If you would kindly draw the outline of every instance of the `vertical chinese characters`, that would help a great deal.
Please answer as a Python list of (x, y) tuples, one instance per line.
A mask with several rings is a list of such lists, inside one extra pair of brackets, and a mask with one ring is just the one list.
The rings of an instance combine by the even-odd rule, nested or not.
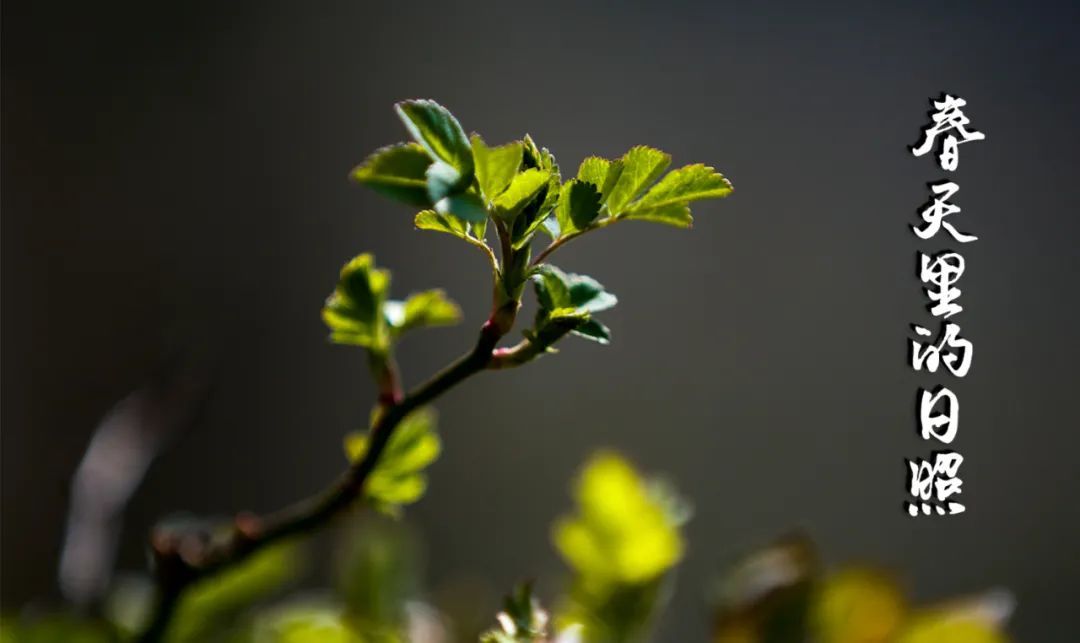
[[(959, 378), (966, 377), (972, 365), (975, 345), (961, 335), (961, 326), (952, 318), (964, 310), (958, 301), (962, 292), (957, 284), (965, 272), (966, 262), (960, 253), (949, 249), (932, 255), (919, 251), (917, 273), (929, 302), (927, 307), (932, 316), (940, 319), (941, 329), (936, 336), (927, 326), (913, 324), (916, 338), (910, 340), (910, 365), (916, 371)], [(964, 457), (955, 450), (938, 450), (929, 457), (907, 460), (909, 501), (905, 503), (909, 515), (953, 515), (965, 511), (965, 506), (953, 498), (961, 492), (962, 481), (958, 474)], [(939, 148), (938, 164), (944, 171), (955, 172), (959, 163), (959, 144), (986, 139), (986, 135), (971, 128), (969, 119), (962, 110), (967, 104), (963, 99), (946, 94), (939, 101), (932, 101), (931, 123), (923, 129), (921, 142), (910, 150), (918, 158)], [(939, 238), (960, 244), (975, 242), (979, 237), (960, 230), (955, 220), (962, 209), (952, 201), (961, 188), (949, 179), (930, 184), (931, 197), (928, 205), (919, 212), (922, 223), (911, 227), (915, 235), (923, 241)], [(959, 398), (946, 385), (939, 385), (935, 390), (920, 389), (917, 398), (917, 414), (921, 438), (951, 446), (959, 433)]]

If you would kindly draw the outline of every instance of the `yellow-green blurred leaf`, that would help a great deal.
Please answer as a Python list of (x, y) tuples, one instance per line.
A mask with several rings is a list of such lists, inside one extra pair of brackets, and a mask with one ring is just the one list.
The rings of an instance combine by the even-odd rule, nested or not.
[(905, 626), (895, 643), (1005, 643), (1010, 639), (992, 623), (975, 617), (943, 611), (935, 611), (916, 616)]
[[(375, 469), (369, 477), (364, 490), (365, 495), (377, 508), (393, 512), (403, 505), (412, 503), (420, 499), (426, 489), (426, 477), (423, 470), (437, 458), (441, 450), (441, 442), (436, 429), (436, 415), (431, 408), (423, 408), (409, 414), (399, 424), (390, 439)], [(345, 451), (351, 462), (357, 462), (368, 450), (369, 434), (357, 432), (347, 435), (345, 439)]]
[(612, 453), (602, 453), (593, 457), (587, 464), (576, 486), (577, 515), (561, 518), (555, 525), (553, 536), (557, 549), (569, 565), (582, 577), (606, 584), (634, 584), (648, 582), (674, 566), (682, 556), (684, 545), (679, 531), (660, 503), (651, 496), (646, 483), (624, 459)]
[(249, 607), (258, 601), (274, 595), (303, 571), (303, 561), (296, 543), (287, 543), (262, 550), (239, 565), (195, 584), (183, 596), (166, 638), (169, 643), (197, 643), (205, 640), (208, 633), (217, 631), (223, 624), (231, 622), (239, 612)]
[(101, 623), (62, 614), (44, 614), (30, 617), (0, 616), (0, 643), (112, 643), (114, 639)]
[(833, 574), (825, 578), (815, 598), (812, 613), (812, 627), (816, 635), (816, 640), (822, 643), (886, 643), (893, 640), (905, 617), (906, 603), (902, 593), (893, 579), (885, 573), (865, 568), (851, 568)]
[(343, 610), (336, 605), (312, 602), (280, 606), (267, 611), (257, 619), (253, 630), (252, 643), (366, 643), (351, 630), (344, 616)]

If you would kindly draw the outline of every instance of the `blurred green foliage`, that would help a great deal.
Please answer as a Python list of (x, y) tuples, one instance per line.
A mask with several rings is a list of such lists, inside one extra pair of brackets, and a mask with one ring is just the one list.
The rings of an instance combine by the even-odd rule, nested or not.
[(331, 331), (330, 339), (336, 343), (364, 347), (381, 356), (390, 351), (392, 341), (405, 332), (417, 328), (443, 326), (457, 323), (461, 317), (461, 309), (440, 290), (435, 289), (413, 294), (403, 301), (388, 299), (391, 278), (389, 270), (376, 268), (372, 254), (361, 254), (351, 260), (342, 268), (337, 286), (328, 298), (322, 311), (323, 320)]
[[(301, 545), (294, 543), (266, 550), (236, 568), (197, 584), (183, 600), (166, 640), (173, 643), (452, 643), (448, 619), (425, 602), (417, 538), (403, 522), (372, 515), (343, 527), (332, 563), (335, 579), (331, 590), (285, 594), (307, 566)], [(686, 548), (681, 529), (690, 515), (689, 507), (666, 480), (642, 476), (625, 458), (606, 450), (589, 458), (573, 486), (575, 511), (552, 524), (552, 541), (571, 571), (564, 593), (554, 598), (555, 616), (550, 617), (528, 583), (518, 586), (507, 598), (492, 627), (481, 635), (481, 643), (628, 643), (647, 640), (672, 588), (673, 573)], [(721, 579), (714, 592), (715, 617), (711, 637), (714, 643), (1007, 643), (1002, 627), (1012, 605), (1004, 593), (989, 593), (929, 606), (913, 606), (893, 573), (863, 565), (824, 569), (812, 544), (803, 537), (789, 537), (743, 558)], [(129, 640), (145, 619), (153, 597), (148, 579), (118, 583), (105, 611), (106, 621), (82, 620), (63, 615), (0, 619), (0, 643), (109, 643)], [(425, 442), (432, 419), (423, 412), (412, 420), (388, 472), (416, 471), (438, 450)]]
[[(403, 505), (414, 503), (422, 497), (427, 487), (427, 478), (423, 470), (438, 457), (441, 451), (441, 442), (436, 430), (437, 416), (431, 408), (422, 408), (411, 413), (402, 420), (391, 437), (375, 469), (368, 479), (364, 489), (365, 498), (379, 511), (395, 516), (399, 515)], [(367, 433), (356, 432), (346, 436), (344, 446), (350, 462), (358, 462), (367, 451), (369, 437)]]
[(79, 618), (63, 614), (47, 614), (38, 616), (12, 617), (0, 617), (0, 643), (113, 643), (115, 636), (110, 628), (105, 624)]
[(1011, 610), (1011, 597), (1001, 592), (992, 592), (959, 601), (923, 608), (911, 606), (902, 587), (893, 574), (867, 566), (849, 566), (833, 571), (824, 570), (812, 545), (805, 538), (790, 538), (750, 555), (740, 562), (721, 584), (717, 597), (717, 614), (713, 634), (714, 643), (1001, 643), (1009, 640), (1001, 629)]
[(553, 538), (556, 548), (573, 571), (572, 585), (559, 616), (561, 625), (577, 624), (581, 626), (583, 639), (590, 642), (635, 641), (646, 636), (654, 615), (665, 603), (667, 591), (667, 575), (682, 557), (685, 546), (680, 529), (689, 516), (685, 503), (678, 499), (671, 487), (646, 480), (623, 458), (611, 452), (602, 452), (588, 460), (575, 486), (576, 514), (558, 519), (553, 528)]
[[(307, 566), (305, 553), (299, 544), (291, 542), (268, 548), (255, 554), (241, 564), (198, 582), (185, 593), (176, 609), (177, 613), (165, 635), (166, 643), (233, 642), (244, 632), (235, 627), (255, 604), (281, 594), (303, 574)], [(117, 582), (105, 606), (105, 614), (123, 637), (129, 637), (142, 630), (154, 605), (154, 588), (148, 577), (125, 577)]]

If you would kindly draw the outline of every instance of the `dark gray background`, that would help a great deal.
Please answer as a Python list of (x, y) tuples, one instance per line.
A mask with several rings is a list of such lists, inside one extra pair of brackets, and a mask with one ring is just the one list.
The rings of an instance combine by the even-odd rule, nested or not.
[[(622, 301), (604, 317), (616, 336), (610, 348), (569, 340), (560, 355), (514, 372), (478, 377), (440, 402), (446, 446), (427, 497), (408, 514), (427, 534), (433, 586), (471, 572), (500, 590), (523, 576), (538, 576), (554, 589), (561, 567), (549, 544), (548, 523), (568, 506), (567, 480), (595, 447), (616, 446), (647, 470), (668, 472), (697, 505), (674, 602), (662, 625), (665, 640), (701, 640), (707, 628), (703, 590), (733, 556), (794, 526), (807, 527), (831, 560), (872, 559), (901, 568), (918, 596), (929, 599), (1003, 583), (1020, 596), (1014, 631), (1022, 641), (1072, 640), (1075, 584), (1080, 579), (1076, 391), (1079, 180), (1077, 9), (1066, 4), (948, 3), (754, 6), (715, 2), (585, 3), (17, 3), (3, 5), (3, 494), (2, 597), (5, 608), (50, 592), (68, 478), (96, 421), (114, 402), (146, 379), (176, 336), (225, 348), (208, 416), (153, 469), (129, 516), (124, 561), (140, 566), (142, 534), (156, 515), (178, 509), (210, 513), (270, 509), (323, 487), (341, 468), (340, 436), (363, 421), (371, 394), (361, 353), (328, 344), (317, 313), (342, 261), (365, 249), (394, 270), (397, 294), (441, 284), (465, 306), (465, 324), (415, 337), (401, 348), (401, 363), (411, 384), (469, 346), (488, 306), (488, 275), (480, 255), (447, 237), (413, 231), (410, 211), (346, 182), (346, 171), (376, 147), (405, 138), (390, 104), (404, 97), (435, 97), (494, 144), (529, 132), (571, 171), (588, 154), (616, 155), (642, 142), (672, 152), (676, 164), (705, 161), (729, 175), (738, 190), (728, 201), (700, 205), (692, 232), (631, 223), (577, 242), (556, 256), (558, 265), (599, 277)], [(904, 362), (909, 323), (929, 320), (913, 269), (917, 240), (906, 228), (941, 172), (933, 159), (909, 156), (933, 95), (958, 92), (986, 141), (960, 148), (960, 222), (981, 240), (965, 247), (961, 326), (977, 348), (972, 374), (954, 386), (964, 410), (958, 439), (968, 514), (949, 520), (910, 520), (903, 512), (905, 458), (930, 451), (915, 433), (914, 391), (942, 380), (917, 376)]]

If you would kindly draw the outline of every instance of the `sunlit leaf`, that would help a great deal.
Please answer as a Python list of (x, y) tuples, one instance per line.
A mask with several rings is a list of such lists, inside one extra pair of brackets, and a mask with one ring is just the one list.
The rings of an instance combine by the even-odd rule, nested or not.
[(701, 164), (695, 164), (676, 169), (666, 175), (632, 206), (631, 210), (638, 211), (680, 203), (685, 203), (705, 199), (727, 197), (732, 191), (732, 186), (728, 180), (712, 168)]
[(675, 203), (637, 211), (629, 211), (623, 214), (622, 218), (629, 220), (637, 220), (661, 223), (680, 228), (688, 228), (692, 226), (693, 221), (688, 204)]
[(1006, 643), (1010, 639), (991, 623), (977, 618), (945, 612), (931, 612), (917, 616), (910, 621), (896, 639), (896, 643)]
[(659, 178), (672, 160), (668, 154), (646, 146), (637, 146), (628, 151), (622, 158), (622, 169), (614, 185), (606, 195), (606, 204), (610, 213), (614, 216), (621, 214), (627, 206)]
[(343, 610), (338, 606), (328, 602), (307, 601), (289, 604), (267, 611), (256, 620), (253, 630), (253, 643), (365, 643), (361, 637), (352, 631), (348, 623)]
[(433, 160), (422, 147), (415, 143), (405, 143), (386, 147), (377, 150), (350, 174), (351, 178), (372, 188), (382, 194), (408, 204), (423, 207), (430, 207), (431, 203), (427, 192), (426, 173)]
[(583, 229), (595, 220), (600, 212), (601, 196), (597, 189), (592, 183), (572, 179), (563, 185), (555, 211), (561, 234), (568, 234)]
[(336, 289), (327, 300), (322, 312), (322, 318), (331, 332), (331, 340), (337, 343), (356, 345), (382, 351), (387, 347), (389, 340), (382, 310), (390, 284), (390, 272), (376, 268), (372, 254), (363, 254), (354, 258), (342, 268)]
[(502, 146), (491, 148), (487, 147), (482, 138), (478, 135), (474, 134), (471, 139), (475, 162), (475, 172), (482, 194), (487, 201), (491, 201), (503, 192), (517, 173), (522, 163), (523, 146), (521, 142), (515, 141)]
[(460, 238), (466, 238), (468, 235), (468, 223), (453, 214), (448, 214), (439, 213), (433, 210), (425, 210), (418, 213), (414, 220), (414, 224), (418, 229), (442, 232), (456, 236)]
[(509, 223), (524, 209), (548, 182), (550, 177), (550, 171), (532, 168), (524, 171), (514, 176), (508, 188), (493, 201), (495, 215)]
[(579, 167), (577, 178), (578, 181), (592, 184), (601, 195), (602, 203), (607, 198), (622, 172), (622, 160), (612, 161), (594, 156), (585, 158)]
[(441, 160), (454, 168), (464, 177), (471, 178), (473, 171), (473, 157), (470, 143), (457, 119), (445, 108), (432, 100), (409, 100), (398, 103), (395, 108), (402, 121), (414, 139), (418, 143), (435, 159)]
[(398, 334), (415, 328), (451, 325), (458, 323), (461, 318), (461, 311), (457, 304), (447, 297), (443, 289), (433, 289), (413, 294), (404, 301), (387, 301), (384, 307), (387, 320), (393, 333)]
[(624, 218), (657, 222), (684, 228), (691, 226), (692, 220), (688, 203), (704, 199), (725, 197), (733, 191), (730, 182), (711, 167), (698, 164), (684, 167), (668, 173), (640, 199), (629, 206), (621, 216)]
[[(441, 442), (435, 429), (436, 417), (433, 410), (425, 408), (413, 412), (400, 422), (390, 439), (373, 473), (369, 476), (364, 488), (364, 494), (378, 509), (392, 513), (399, 511), (401, 506), (415, 502), (422, 497), (427, 485), (424, 469), (437, 458), (441, 450)], [(350, 461), (355, 462), (361, 459), (368, 450), (370, 434), (357, 432), (345, 437), (345, 450)]]
[(555, 174), (559, 173), (559, 167), (554, 157), (547, 148), (540, 148), (528, 133), (523, 140), (523, 163), (525, 167), (545, 170)]

